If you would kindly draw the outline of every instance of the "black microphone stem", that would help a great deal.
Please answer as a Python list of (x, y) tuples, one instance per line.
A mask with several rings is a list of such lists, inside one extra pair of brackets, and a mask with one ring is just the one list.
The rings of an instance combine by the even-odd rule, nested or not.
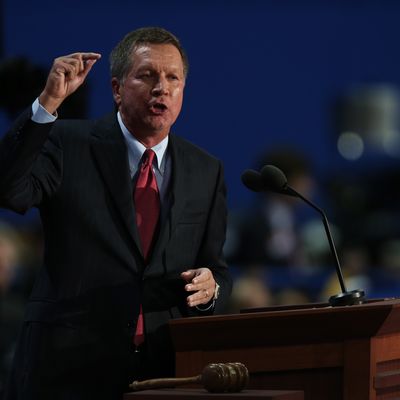
[(332, 236), (329, 225), (328, 220), (325, 214), (322, 209), (321, 209), (309, 200), (296, 191), (292, 188), (286, 185), (284, 189), (286, 191), (290, 194), (300, 198), (309, 205), (313, 208), (320, 213), (324, 226), (332, 254), (334, 255), (335, 262), (335, 266), (337, 273), (341, 289), (343, 293), (347, 292), (344, 281), (340, 264)]
[[(339, 261), (327, 218), (324, 212), (317, 206), (292, 188), (287, 183), (287, 179), (283, 172), (278, 168), (272, 165), (266, 165), (261, 169), (260, 176), (256, 172), (246, 173), (246, 178), (244, 182), (249, 189), (256, 191), (269, 191), (300, 198), (306, 203), (314, 209), (321, 215), (332, 256), (334, 257), (336, 270), (342, 293), (329, 297), (329, 302), (330, 306), (346, 306), (360, 304), (364, 303), (365, 295), (364, 291), (359, 289), (348, 292), (346, 289)], [(250, 180), (251, 186), (245, 183), (249, 183)]]

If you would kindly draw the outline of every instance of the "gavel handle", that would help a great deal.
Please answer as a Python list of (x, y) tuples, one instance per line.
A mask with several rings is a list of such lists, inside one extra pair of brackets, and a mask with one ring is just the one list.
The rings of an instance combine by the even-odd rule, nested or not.
[(135, 381), (130, 384), (129, 387), (131, 390), (136, 391), (152, 389), (173, 387), (188, 384), (201, 383), (201, 375), (193, 377), (181, 378), (165, 378), (153, 379), (141, 381)]

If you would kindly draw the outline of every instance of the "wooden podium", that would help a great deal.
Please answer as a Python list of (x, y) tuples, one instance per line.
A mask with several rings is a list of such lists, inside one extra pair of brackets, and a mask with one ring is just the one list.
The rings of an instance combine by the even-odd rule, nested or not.
[(176, 372), (178, 377), (192, 376), (200, 373), (206, 364), (213, 362), (242, 362), (250, 369), (250, 389), (289, 390), (304, 390), (306, 400), (365, 400), (400, 399), (400, 300), (394, 299), (371, 300), (361, 305), (338, 307), (333, 308), (326, 304), (313, 304), (289, 307), (272, 307), (244, 312), (240, 314), (180, 319), (171, 321), (170, 326), (176, 352)]

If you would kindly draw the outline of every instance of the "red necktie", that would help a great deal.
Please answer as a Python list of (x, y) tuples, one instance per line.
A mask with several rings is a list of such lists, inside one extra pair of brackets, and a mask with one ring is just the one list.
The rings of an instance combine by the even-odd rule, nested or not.
[[(143, 256), (147, 264), (151, 248), (160, 213), (160, 204), (159, 193), (156, 178), (152, 166), (155, 155), (154, 150), (148, 149), (143, 153), (142, 162), (134, 193), (134, 198), (136, 214), (136, 221), (139, 233)], [(140, 307), (140, 313), (138, 319), (134, 341), (134, 345), (139, 346), (144, 340), (144, 329), (142, 307)]]

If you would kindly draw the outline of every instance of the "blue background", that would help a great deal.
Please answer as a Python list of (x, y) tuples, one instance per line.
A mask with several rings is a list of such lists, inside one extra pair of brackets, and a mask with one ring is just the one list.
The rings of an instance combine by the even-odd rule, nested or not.
[[(400, 87), (399, 17), (400, 3), (395, 1), (220, 1), (196, 1), (186, 2), (177, 0), (142, 2), (122, 0), (106, 1), (58, 1), (4, 0), (4, 57), (27, 55), (35, 64), (50, 68), (54, 57), (77, 51), (94, 51), (102, 53), (103, 57), (90, 74), (90, 117), (96, 117), (112, 109), (112, 102), (108, 71), (108, 53), (126, 32), (141, 26), (158, 25), (169, 29), (180, 38), (189, 55), (190, 69), (186, 90), (184, 107), (174, 131), (198, 144), (223, 160), (225, 166), (230, 206), (234, 208), (244, 206), (252, 196), (240, 183), (241, 171), (254, 165), (254, 160), (261, 151), (282, 143), (298, 147), (314, 162), (316, 176), (323, 181), (328, 176), (355, 168), (371, 168), (371, 161), (367, 155), (355, 163), (341, 159), (336, 148), (336, 136), (333, 124), (333, 104), (336, 97), (353, 86), (367, 82), (388, 83)], [(9, 121), (4, 115), (0, 117), (0, 127), (4, 130)], [(379, 168), (383, 160), (373, 158), (374, 168)]]

